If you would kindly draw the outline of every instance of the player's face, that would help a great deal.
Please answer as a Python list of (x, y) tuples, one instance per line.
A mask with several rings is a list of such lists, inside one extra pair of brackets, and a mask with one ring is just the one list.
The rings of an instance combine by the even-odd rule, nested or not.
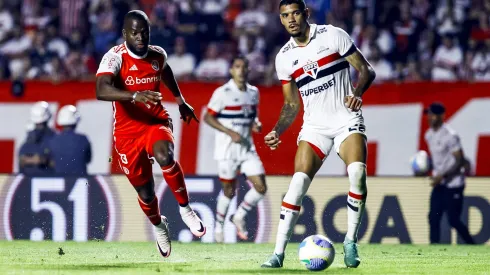
[(284, 5), (280, 7), (280, 16), (281, 22), (288, 32), (292, 37), (298, 37), (304, 35), (307, 25), (307, 20), (309, 15), (309, 11), (307, 8), (303, 13), (299, 8), (299, 4), (291, 4), (289, 5)]
[(232, 77), (235, 82), (245, 82), (247, 81), (248, 73), (248, 65), (245, 61), (241, 59), (238, 59), (233, 62), (231, 69), (230, 67), (230, 73)]
[(437, 127), (441, 125), (442, 124), (444, 115), (441, 115), (430, 113), (428, 115), (428, 122), (431, 128), (432, 127)]
[(140, 55), (144, 55), (148, 50), (150, 32), (148, 23), (144, 20), (133, 19), (128, 22), (124, 27), (123, 36), (129, 49), (136, 54)]

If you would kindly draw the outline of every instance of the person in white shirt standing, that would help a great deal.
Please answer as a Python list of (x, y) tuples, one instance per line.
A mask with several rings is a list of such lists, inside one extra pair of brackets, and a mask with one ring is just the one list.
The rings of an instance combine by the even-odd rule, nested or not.
[(468, 163), (465, 158), (459, 137), (456, 132), (444, 123), (445, 107), (439, 103), (433, 103), (424, 111), (427, 114), (430, 127), (425, 134), (425, 140), (428, 146), (432, 160), (432, 176), (431, 185), (433, 188), (430, 201), (429, 223), (430, 227), (430, 243), (435, 244), (440, 243), (440, 224), (443, 213), (446, 212), (450, 226), (456, 229), (458, 233), (467, 244), (474, 244), (474, 240), (471, 236), (467, 227), (460, 219), (462, 210), (464, 197), (463, 193), (465, 186), (465, 179), (464, 170)]
[[(276, 71), (282, 83), (284, 102), (278, 122), (270, 133), (266, 135), (265, 142), (273, 150), (279, 149), (280, 137), (293, 122), (300, 108), (299, 94), (303, 101), (304, 109), (303, 126), (298, 138), (298, 147), (295, 159), (295, 171), (288, 190), (283, 200), (274, 253), (261, 267), (268, 268), (278, 268), (283, 266), (285, 249), (298, 218), (302, 202), (313, 178), (333, 147), (346, 165), (350, 184), (347, 200), (348, 229), (344, 242), (344, 261), (347, 267), (357, 267), (360, 263), (357, 244), (357, 234), (362, 216), (364, 212), (367, 192), (366, 177), (367, 142), (361, 109), (362, 103), (361, 97), (375, 78), (375, 72), (345, 31), (331, 25), (317, 25), (307, 23), (310, 13), (303, 0), (282, 0), (279, 5), (281, 22), (292, 37), (276, 56)], [(359, 72), (357, 87), (353, 87), (349, 73), (350, 64)]]
[(442, 45), (438, 47), (434, 55), (434, 65), (432, 71), (432, 80), (437, 81), (457, 81), (459, 77), (458, 76), (458, 69), (462, 66), (463, 62), (463, 52), (459, 46), (455, 45), (454, 41), (451, 35), (444, 36), (442, 41)]
[(240, 239), (245, 240), (249, 238), (245, 220), (247, 213), (263, 199), (267, 189), (263, 165), (256, 151), (251, 132), (261, 132), (261, 124), (257, 116), (257, 109), (259, 101), (259, 92), (257, 88), (247, 83), (248, 71), (248, 61), (244, 56), (234, 57), (229, 72), (233, 78), (215, 91), (208, 105), (208, 110), (205, 116), (205, 122), (217, 130), (215, 141), (215, 158), (218, 162), (219, 178), (223, 186), (223, 192), (218, 196), (215, 231), (215, 242), (224, 242), (223, 227), (230, 203), (235, 194), (236, 186), (236, 179), (238, 171), (245, 174), (254, 187), (247, 192), (244, 199), (231, 219), (237, 229), (237, 234)]

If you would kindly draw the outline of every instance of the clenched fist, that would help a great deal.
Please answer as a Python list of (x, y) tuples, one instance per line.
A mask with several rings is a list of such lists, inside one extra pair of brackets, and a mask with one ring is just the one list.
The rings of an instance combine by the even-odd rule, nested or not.
[(269, 146), (271, 150), (276, 150), (281, 142), (279, 138), (279, 136), (276, 131), (271, 131), (270, 133), (266, 135), (264, 139), (267, 146)]

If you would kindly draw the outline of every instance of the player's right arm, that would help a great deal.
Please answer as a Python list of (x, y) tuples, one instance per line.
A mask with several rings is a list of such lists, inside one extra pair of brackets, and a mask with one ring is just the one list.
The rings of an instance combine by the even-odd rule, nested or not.
[(283, 106), (281, 110), (279, 119), (271, 132), (265, 136), (265, 143), (273, 150), (277, 149), (278, 145), (282, 142), (278, 139), (280, 135), (289, 128), (294, 121), (299, 111), (300, 107), (300, 101), (296, 84), (289, 74), (282, 69), (284, 68), (279, 55), (276, 58), (276, 69), (278, 76), (282, 83), (282, 88), (284, 100)]
[(116, 53), (111, 49), (110, 51), (105, 54), (99, 66), (96, 77), (96, 96), (98, 100), (107, 101), (133, 101), (145, 103), (149, 107), (148, 103), (157, 104), (161, 99), (161, 93), (150, 91), (144, 91), (133, 93), (119, 89), (114, 86), (115, 79), (121, 70), (122, 58), (120, 54)]
[(222, 109), (223, 111), (224, 105), (221, 99), (222, 97), (220, 90), (214, 91), (214, 93), (208, 105), (208, 109), (204, 117), (204, 121), (213, 128), (230, 136), (233, 142), (239, 143), (242, 138), (239, 134), (232, 130), (226, 127), (218, 121), (217, 116)]

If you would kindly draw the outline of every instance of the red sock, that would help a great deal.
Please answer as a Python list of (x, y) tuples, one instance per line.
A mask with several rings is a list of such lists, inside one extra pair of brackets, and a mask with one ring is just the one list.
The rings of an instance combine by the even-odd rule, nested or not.
[(163, 167), (162, 168), (163, 176), (168, 185), (173, 192), (176, 199), (181, 206), (187, 205), (189, 202), (189, 198), (184, 179), (184, 174), (182, 168), (176, 160), (173, 164)]
[(155, 197), (151, 202), (147, 204), (141, 200), (138, 196), (138, 200), (141, 208), (148, 218), (153, 225), (159, 225), (161, 222), (161, 216), (157, 197), (155, 195)]

